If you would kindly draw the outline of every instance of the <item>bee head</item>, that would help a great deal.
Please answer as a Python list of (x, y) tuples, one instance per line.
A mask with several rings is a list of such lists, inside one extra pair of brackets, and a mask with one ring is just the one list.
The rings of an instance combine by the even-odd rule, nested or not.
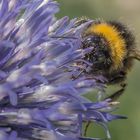
[(100, 35), (95, 34), (89, 35), (88, 35), (84, 37), (83, 38), (83, 47), (86, 48), (91, 47), (92, 49), (92, 51), (90, 53), (85, 56), (85, 60), (86, 58), (89, 62), (94, 63), (93, 68), (91, 68), (95, 71), (93, 72), (97, 71), (99, 72), (103, 70), (108, 70), (110, 67), (112, 63), (108, 48), (107, 46), (108, 44), (105, 38)]

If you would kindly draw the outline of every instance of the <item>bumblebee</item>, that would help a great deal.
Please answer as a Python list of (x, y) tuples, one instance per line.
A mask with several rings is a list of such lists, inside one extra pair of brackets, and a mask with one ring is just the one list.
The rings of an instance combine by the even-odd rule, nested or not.
[[(136, 59), (140, 61), (140, 52), (136, 47), (135, 38), (133, 34), (129, 30), (126, 26), (119, 22), (113, 21), (109, 21), (107, 22), (99, 20), (94, 20), (96, 21), (91, 22), (85, 29), (82, 34), (82, 48), (86, 48), (91, 47), (93, 48), (91, 52), (85, 55), (85, 60), (93, 64), (91, 70), (87, 73), (90, 74), (97, 75), (101, 75), (107, 79), (107, 80), (105, 84), (110, 85), (118, 84), (118, 85), (122, 87), (117, 91), (109, 96), (106, 97), (106, 99), (110, 99), (110, 103), (117, 100), (122, 93), (124, 92), (126, 85), (127, 85), (125, 79), (126, 81), (127, 74), (131, 69), (133, 67), (133, 63), (134, 59)], [(78, 20), (77, 19), (76, 26), (78, 26), (91, 20), (86, 18), (82, 18)], [(85, 131), (84, 135), (86, 135), (87, 130), (90, 124), (88, 121), (85, 127)]]
[[(85, 59), (93, 64), (92, 67), (91, 71), (89, 73), (91, 74), (100, 75), (104, 76), (107, 80), (106, 84), (110, 85), (115, 84), (119, 84), (122, 88), (118, 91), (111, 95), (110, 97), (113, 101), (117, 97), (122, 94), (125, 89), (126, 85), (125, 80), (127, 76), (127, 74), (131, 69), (133, 65), (133, 60), (135, 59), (140, 60), (140, 53), (138, 49), (136, 47), (135, 39), (133, 35), (126, 26), (119, 22), (113, 21), (109, 21), (107, 22), (99, 20), (92, 21), (85, 29), (82, 34), (82, 46), (80, 47), (85, 48), (92, 47), (93, 49), (91, 52), (85, 55)], [(86, 18), (82, 18), (78, 20), (77, 19), (76, 26), (78, 26), (89, 21), (90, 20)]]
[[(116, 92), (109, 97), (106, 98), (111, 98), (112, 100), (116, 100), (123, 92), (125, 89), (126, 85), (127, 85), (125, 81), (127, 77), (128, 72), (132, 69), (133, 65), (134, 59), (136, 59), (140, 61), (140, 52), (136, 47), (135, 38), (131, 31), (124, 25), (122, 23), (115, 21), (106, 21), (108, 22), (101, 20), (93, 20), (84, 30), (81, 35), (82, 39), (82, 43), (81, 48), (84, 49), (89, 47), (93, 48), (91, 52), (87, 54), (86, 54), (84, 59), (92, 64), (91, 69), (91, 70), (85, 73), (89, 74), (103, 76), (107, 81), (104, 83), (108, 85), (119, 84), (122, 88)], [(75, 23), (73, 28), (75, 28), (81, 25), (90, 21), (92, 20), (85, 17), (83, 17), (78, 19)], [(73, 38), (71, 37), (61, 37), (57, 37), (54, 38)]]

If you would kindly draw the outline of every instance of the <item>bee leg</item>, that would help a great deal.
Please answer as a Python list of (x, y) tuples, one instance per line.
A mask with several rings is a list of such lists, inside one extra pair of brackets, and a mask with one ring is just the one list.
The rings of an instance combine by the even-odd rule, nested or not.
[(87, 134), (88, 127), (90, 126), (91, 122), (89, 121), (87, 121), (84, 132), (84, 136), (88, 135)]
[(109, 81), (110, 85), (111, 84), (123, 83), (125, 81), (127, 73), (124, 71), (120, 71), (120, 72), (115, 75), (117, 76), (113, 76), (112, 74), (113, 79), (112, 77)]
[(120, 84), (121, 88), (122, 89), (120, 89), (111, 95), (104, 99), (111, 99), (111, 103), (112, 101), (116, 101), (124, 92), (126, 88), (127, 84), (126, 83), (122, 83)]

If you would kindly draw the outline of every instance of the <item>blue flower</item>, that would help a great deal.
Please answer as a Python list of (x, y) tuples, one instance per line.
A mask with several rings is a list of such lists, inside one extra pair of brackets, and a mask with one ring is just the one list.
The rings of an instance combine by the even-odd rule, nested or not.
[[(81, 74), (83, 69), (90, 67), (90, 64), (83, 59), (86, 53), (92, 50), (92, 48), (81, 49), (81, 37), (80, 35), (82, 31), (89, 23), (84, 24), (78, 27), (73, 27), (76, 19), (70, 20), (66, 17), (56, 21), (54, 14), (59, 11), (58, 5), (55, 1), (37, 0), (1, 0), (0, 3), (1, 6), (0, 11), (0, 110), (0, 139), (4, 140), (78, 140), (93, 139), (89, 138), (83, 137), (83, 132), (82, 123), (90, 121), (101, 124), (106, 130), (108, 137), (110, 137), (107, 127), (107, 123), (112, 120), (122, 118), (122, 116), (118, 116), (112, 115), (105, 110), (111, 109), (112, 104), (109, 99), (95, 103), (81, 96), (91, 89), (97, 89), (102, 90), (104, 89), (104, 85), (96, 80), (105, 80), (101, 77), (91, 77), (84, 74)], [(83, 65), (79, 67), (76, 63), (82, 63)]]

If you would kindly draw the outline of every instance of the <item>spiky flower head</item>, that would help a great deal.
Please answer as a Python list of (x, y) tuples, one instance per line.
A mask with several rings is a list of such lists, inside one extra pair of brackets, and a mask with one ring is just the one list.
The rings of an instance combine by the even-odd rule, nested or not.
[[(59, 20), (55, 19), (54, 15), (59, 9), (57, 3), (53, 1), (37, 0), (0, 0), (0, 140), (84, 140), (83, 133), (82, 123), (88, 121), (94, 121), (104, 126), (109, 138), (107, 126), (107, 122), (115, 119), (122, 118), (119, 116), (114, 116), (104, 111), (112, 106), (109, 99), (99, 102), (94, 103), (82, 96), (87, 91), (92, 88), (103, 89), (104, 85), (98, 81), (102, 81), (102, 77), (91, 77), (84, 74), (78, 75), (83, 71), (76, 64), (81, 62), (84, 70), (91, 65), (83, 59), (85, 54), (89, 52), (93, 48), (81, 49), (81, 40), (80, 36), (81, 32), (88, 23), (82, 25), (78, 27), (74, 27), (75, 19), (70, 20), (66, 17)], [(66, 36), (60, 39), (59, 36)]]

